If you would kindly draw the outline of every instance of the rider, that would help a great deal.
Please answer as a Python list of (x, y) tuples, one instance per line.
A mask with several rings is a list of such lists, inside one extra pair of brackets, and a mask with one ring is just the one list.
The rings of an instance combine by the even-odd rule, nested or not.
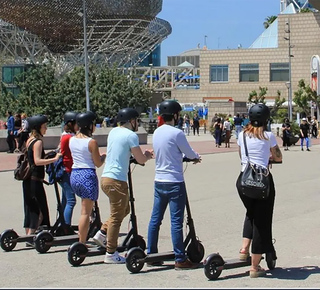
[[(165, 123), (156, 129), (153, 135), (153, 145), (156, 161), (154, 192), (154, 204), (148, 230), (148, 237), (147, 254), (158, 253), (158, 239), (160, 226), (167, 206), (169, 204), (171, 220), (171, 234), (175, 258), (175, 269), (190, 269), (196, 266), (186, 257), (183, 239), (183, 227), (184, 211), (186, 204), (186, 190), (183, 173), (183, 166), (182, 162), (184, 156), (190, 159), (195, 159), (198, 163), (200, 160), (200, 155), (193, 150), (190, 146), (183, 131), (175, 127), (182, 109), (178, 102), (171, 100), (166, 100), (161, 103), (159, 107), (159, 113), (163, 118)], [(148, 264), (152, 266), (159, 265), (159, 261)]]
[(105, 194), (109, 197), (110, 211), (110, 217), (102, 226), (100, 230), (96, 234), (93, 239), (97, 244), (106, 248), (106, 253), (104, 262), (108, 264), (118, 264), (125, 263), (125, 258), (119, 255), (117, 250), (120, 227), (123, 220), (130, 211), (128, 186), (127, 181), (127, 177), (131, 153), (139, 164), (144, 164), (153, 157), (152, 150), (146, 150), (143, 154), (139, 144), (139, 140), (138, 135), (134, 132), (138, 131), (138, 120), (139, 114), (135, 109), (129, 108), (125, 108), (120, 110), (117, 116), (117, 120), (121, 125), (111, 130), (108, 136), (107, 145), (107, 160), (102, 174), (101, 183), (101, 187)]

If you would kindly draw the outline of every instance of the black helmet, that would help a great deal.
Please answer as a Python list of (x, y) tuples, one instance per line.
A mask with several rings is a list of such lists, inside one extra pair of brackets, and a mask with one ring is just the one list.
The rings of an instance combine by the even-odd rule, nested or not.
[(82, 128), (90, 128), (90, 127), (94, 122), (96, 118), (96, 116), (93, 112), (89, 111), (88, 111), (84, 113), (77, 114), (76, 119), (76, 121), (79, 127)]
[(162, 115), (173, 115), (179, 112), (180, 111), (182, 111), (182, 109), (180, 105), (177, 101), (171, 100), (167, 100), (162, 102), (161, 102), (159, 106), (159, 114)]
[(268, 107), (266, 105), (262, 104), (256, 104), (250, 108), (249, 113), (249, 118), (252, 125), (252, 126), (256, 127), (260, 127), (266, 124), (268, 120), (270, 117), (270, 111)]
[(135, 109), (131, 108), (122, 108), (118, 113), (117, 118), (117, 122), (127, 122), (131, 120), (139, 117), (139, 114)]
[(78, 114), (77, 112), (73, 112), (69, 111), (70, 112), (66, 112), (64, 115), (64, 123), (67, 124), (68, 122), (72, 122), (76, 121), (76, 118)]
[(44, 115), (37, 115), (27, 118), (28, 126), (29, 131), (33, 130), (37, 130), (39, 132), (41, 125), (48, 122), (48, 120), (46, 116)]

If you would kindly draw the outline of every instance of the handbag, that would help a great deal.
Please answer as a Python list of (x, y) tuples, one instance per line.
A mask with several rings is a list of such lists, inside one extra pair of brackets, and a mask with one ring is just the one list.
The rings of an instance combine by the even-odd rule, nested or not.
[(243, 136), (245, 151), (247, 158), (247, 163), (245, 169), (242, 174), (241, 179), (241, 184), (242, 194), (250, 198), (262, 200), (268, 198), (270, 189), (269, 169), (267, 168), (250, 162), (248, 152), (246, 141), (246, 134), (243, 132)]

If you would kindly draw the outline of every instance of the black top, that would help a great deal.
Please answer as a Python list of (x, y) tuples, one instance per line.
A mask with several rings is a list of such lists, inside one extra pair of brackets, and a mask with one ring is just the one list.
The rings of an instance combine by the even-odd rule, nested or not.
[(300, 129), (302, 130), (304, 137), (304, 138), (308, 137), (309, 129), (309, 125), (307, 124), (300, 124)]
[[(28, 158), (30, 165), (34, 165), (31, 176), (32, 176), (36, 177), (40, 179), (44, 179), (45, 175), (45, 167), (44, 165), (38, 166), (36, 166), (34, 162), (33, 149), (34, 143), (38, 142), (33, 140), (29, 146), (28, 149)], [(45, 154), (43, 147), (42, 148), (41, 158), (44, 158)], [(38, 139), (36, 140), (40, 140), (42, 143), (42, 140)]]
[(234, 118), (234, 125), (241, 125), (243, 121), (243, 119), (239, 117), (235, 117), (237, 118)]

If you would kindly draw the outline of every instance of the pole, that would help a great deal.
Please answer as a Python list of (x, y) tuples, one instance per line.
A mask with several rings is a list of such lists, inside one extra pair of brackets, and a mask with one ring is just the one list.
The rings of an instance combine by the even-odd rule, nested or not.
[(291, 35), (290, 27), (290, 23), (288, 18), (288, 47), (289, 47), (288, 51), (289, 55), (288, 54), (289, 60), (289, 94), (289, 121), (292, 122), (292, 89), (291, 72), (291, 38), (290, 33)]
[(90, 111), (90, 105), (89, 86), (89, 78), (88, 59), (87, 40), (86, 18), (87, 17), (86, 10), (86, 4), (85, 0), (83, 0), (83, 21), (84, 39), (84, 53), (85, 71), (85, 77), (86, 95), (86, 110), (89, 111)]

